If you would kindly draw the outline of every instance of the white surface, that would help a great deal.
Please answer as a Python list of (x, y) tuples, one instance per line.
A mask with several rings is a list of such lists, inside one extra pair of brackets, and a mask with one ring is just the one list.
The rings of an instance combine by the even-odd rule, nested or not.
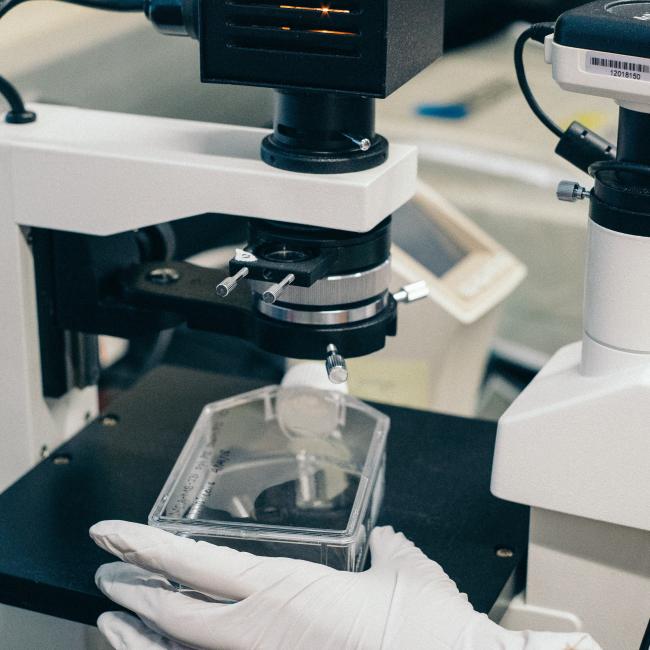
[(499, 420), (492, 478), (492, 491), (496, 496), (536, 507), (650, 531), (650, 493), (650, 474), (647, 470), (650, 447), (647, 425), (650, 415), (650, 339), (647, 331), (650, 303), (647, 288), (650, 277), (650, 241), (646, 238), (618, 234), (590, 222), (584, 324), (584, 345), (577, 343), (560, 350)]
[[(618, 233), (589, 222), (588, 257), (585, 296), (585, 330), (587, 335), (601, 344), (623, 351), (650, 354), (650, 290), (650, 238)], [(650, 355), (646, 358), (650, 365)]]
[(0, 284), (0, 358), (3, 362), (0, 379), (0, 491), (4, 489), (40, 460), (42, 450), (51, 451), (83, 426), (85, 422), (97, 414), (96, 389), (74, 390), (60, 400), (44, 400), (42, 393), (34, 272), (31, 250), (26, 235), (13, 221), (14, 208), (10, 157), (6, 149), (0, 148), (0, 276), (2, 280)]
[[(91, 535), (98, 545), (124, 561), (102, 566), (95, 577), (99, 587), (112, 600), (141, 616), (148, 624), (122, 613), (102, 615), (98, 625), (116, 647), (131, 650), (152, 650), (166, 646), (164, 637), (204, 650), (263, 647), (267, 650), (339, 650), (344, 649), (473, 650), (498, 647), (507, 650), (564, 650), (571, 645), (582, 650), (600, 649), (587, 635), (577, 635), (509, 632), (476, 612), (439, 565), (429, 559), (401, 534), (397, 534), (390, 528), (376, 528), (370, 535), (372, 567), (363, 573), (351, 574), (315, 564), (280, 558), (264, 558), (182, 538), (143, 525), (106, 521), (91, 528)], [(209, 597), (238, 601), (236, 605), (216, 603), (181, 593), (166, 580), (174, 581)]]
[(499, 624), (509, 629), (518, 630), (525, 629), (547, 631), (575, 632), (583, 629), (582, 622), (574, 614), (527, 603), (523, 595), (518, 593), (509, 604), (506, 612)]
[(259, 157), (259, 147), (267, 130), (94, 111), (55, 106), (33, 105), (40, 118), (33, 124), (20, 126), (0, 124), (0, 155), (6, 157), (14, 201), (13, 217), (18, 224), (100, 235), (107, 235), (208, 212), (223, 213), (362, 232), (371, 229), (415, 194), (417, 163), (416, 148), (392, 144), (388, 162), (377, 168), (352, 174), (324, 175), (290, 173), (267, 166)]
[(650, 75), (641, 74), (639, 79), (620, 77), (602, 73), (589, 64), (590, 57), (597, 56), (610, 60), (615, 59), (638, 65), (650, 66), (650, 59), (641, 59), (637, 57), (621, 56), (615, 53), (599, 52), (564, 46), (554, 42), (552, 34), (545, 39), (545, 60), (553, 65), (553, 77), (563, 90), (613, 99), (630, 107), (636, 107), (650, 104)]
[(650, 608), (650, 536), (649, 532), (533, 508), (531, 515), (531, 525), (526, 588), (523, 598), (516, 599), (506, 614), (503, 623), (521, 628), (561, 631), (570, 630), (589, 632), (606, 650), (635, 650), (639, 647), (647, 625)]
[(499, 497), (520, 503), (650, 531), (650, 500), (644, 497), (650, 493), (650, 474), (647, 470), (650, 447), (647, 425), (650, 418), (650, 364), (635, 365), (615, 373), (587, 377), (580, 373), (582, 345), (577, 343), (560, 350), (502, 417), (499, 423), (492, 477), (492, 492)]

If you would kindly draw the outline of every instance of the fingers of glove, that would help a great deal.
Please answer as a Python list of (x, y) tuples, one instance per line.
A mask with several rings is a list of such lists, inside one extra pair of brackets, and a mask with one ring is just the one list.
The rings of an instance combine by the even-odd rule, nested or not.
[[(152, 629), (164, 636), (191, 647), (210, 648), (214, 647), (213, 628), (220, 628), (220, 621), (225, 610), (235, 606), (220, 604), (197, 599), (179, 592), (165, 579), (139, 567), (120, 562), (102, 565), (98, 570), (95, 577), (98, 588), (111, 600), (135, 613)], [(210, 621), (210, 628), (206, 626), (206, 621)]]
[(380, 570), (386, 568), (411, 573), (417, 577), (419, 581), (428, 583), (429, 587), (440, 591), (440, 595), (453, 596), (459, 594), (456, 585), (446, 574), (440, 565), (429, 558), (416, 546), (401, 533), (396, 533), (392, 527), (378, 527), (373, 530), (369, 539), (373, 569)]
[[(371, 553), (373, 567), (389, 566), (396, 567), (405, 565), (425, 562), (435, 564), (424, 555), (421, 550), (417, 547), (401, 533), (395, 532), (393, 528), (389, 526), (375, 528), (371, 533), (369, 542)], [(437, 565), (440, 570), (442, 573), (442, 569)]]
[(144, 623), (134, 616), (123, 612), (108, 612), (101, 615), (97, 622), (97, 627), (114, 650), (189, 650), (187, 647), (166, 639), (147, 627)]
[(241, 600), (278, 582), (283, 578), (298, 572), (306, 577), (318, 577), (334, 570), (320, 565), (281, 558), (262, 558), (228, 548), (180, 537), (152, 527), (128, 522), (114, 521), (103, 521), (90, 528), (90, 535), (100, 547), (123, 560), (159, 574), (209, 596), (234, 600)]

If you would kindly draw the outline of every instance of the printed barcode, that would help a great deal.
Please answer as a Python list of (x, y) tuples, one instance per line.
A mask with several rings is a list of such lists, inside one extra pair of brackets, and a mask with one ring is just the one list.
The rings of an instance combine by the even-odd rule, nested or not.
[(597, 66), (632, 72), (645, 73), (650, 73), (650, 65), (636, 63), (632, 62), (595, 57), (591, 57), (591, 64)]

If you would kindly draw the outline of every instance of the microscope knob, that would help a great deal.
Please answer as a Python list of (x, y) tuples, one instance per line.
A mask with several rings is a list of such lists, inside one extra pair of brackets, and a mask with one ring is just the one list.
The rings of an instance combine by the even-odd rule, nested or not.
[(327, 374), (330, 381), (335, 384), (344, 384), (348, 379), (348, 371), (346, 362), (343, 356), (339, 354), (337, 347), (331, 343), (327, 348), (326, 367)]
[(394, 300), (398, 303), (411, 303), (420, 300), (429, 296), (430, 292), (428, 285), (425, 281), (420, 281), (405, 286), (393, 295)]
[(590, 197), (591, 192), (577, 182), (564, 180), (558, 184), (556, 195), (559, 200), (567, 202), (575, 202), (579, 200), (583, 200)]
[(270, 304), (274, 304), (284, 289), (289, 285), (295, 281), (295, 275), (290, 273), (280, 282), (273, 285), (263, 293), (263, 299), (265, 303)]
[(225, 278), (216, 288), (216, 292), (219, 297), (224, 298), (231, 294), (237, 286), (238, 282), (249, 274), (249, 268), (244, 267), (234, 276)]

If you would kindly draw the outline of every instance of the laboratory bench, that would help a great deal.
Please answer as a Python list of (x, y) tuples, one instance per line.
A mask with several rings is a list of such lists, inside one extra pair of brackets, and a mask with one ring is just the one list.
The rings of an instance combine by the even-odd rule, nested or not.
[[(98, 565), (115, 559), (96, 547), (87, 534), (90, 525), (103, 519), (121, 519), (144, 523), (204, 404), (259, 387), (261, 381), (163, 365), (150, 372), (109, 406), (109, 410), (35, 467), (0, 496), (0, 603), (93, 625), (99, 613), (115, 607), (95, 588), (94, 575)], [(410, 537), (427, 555), (440, 563), (478, 610), (498, 616), (523, 570), (528, 531), (528, 508), (495, 499), (488, 490), (496, 430), (495, 424), (391, 406), (377, 406), (392, 419), (387, 451), (386, 493), (379, 523), (390, 524)]]

